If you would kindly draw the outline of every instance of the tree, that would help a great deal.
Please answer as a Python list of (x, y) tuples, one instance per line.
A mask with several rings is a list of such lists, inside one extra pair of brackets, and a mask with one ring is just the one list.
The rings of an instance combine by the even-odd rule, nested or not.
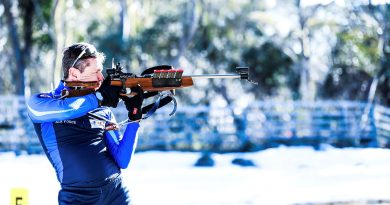
[[(2, 54), (12, 53), (10, 56), (14, 59), (8, 58), (8, 65), (11, 75), (2, 75), (1, 77), (7, 89), (3, 89), (3, 93), (14, 93), (20, 95), (29, 94), (31, 85), (40, 86), (41, 83), (33, 83), (41, 80), (35, 78), (36, 81), (30, 80), (30, 75), (33, 75), (39, 78), (39, 74), (46, 73), (40, 66), (40, 55), (42, 54), (37, 51), (44, 51), (48, 49), (52, 42), (51, 35), (44, 32), (47, 24), (49, 18), (47, 6), (51, 6), (51, 1), (46, 1), (44, 5), (38, 0), (26, 0), (12, 1), (6, 0), (1, 2), (4, 9), (5, 18), (0, 20), (6, 21), (8, 35), (4, 39), (5, 44), (10, 46), (4, 48), (4, 53), (0, 54), (0, 58), (6, 58)], [(38, 67), (40, 67), (39, 72), (30, 72)], [(10, 78), (13, 82), (10, 83)]]
[[(300, 99), (306, 101), (312, 101), (316, 99), (318, 95), (317, 91), (318, 87), (323, 81), (323, 74), (327, 72), (327, 68), (329, 64), (328, 59), (334, 36), (333, 34), (341, 20), (339, 12), (340, 8), (335, 5), (332, 1), (326, 4), (316, 3), (308, 5), (299, 0), (293, 1), (278, 1), (264, 11), (260, 11), (254, 12), (253, 17), (260, 24), (269, 40), (278, 47), (282, 49), (283, 53), (288, 56), (292, 61), (292, 71), (289, 73), (287, 82), (291, 82), (288, 85), (294, 99)], [(298, 84), (298, 87), (292, 86)]]
[(8, 30), (9, 37), (11, 44), (15, 60), (16, 69), (12, 75), (12, 79), (15, 79), (16, 94), (24, 96), (25, 79), (24, 77), (26, 66), (26, 60), (28, 60), (28, 56), (31, 44), (31, 24), (33, 12), (33, 8), (31, 2), (27, 1), (18, 2), (23, 10), (25, 16), (24, 21), (24, 27), (25, 33), (24, 31), (25, 48), (21, 47), (21, 43), (19, 39), (20, 39), (14, 16), (11, 11), (12, 3), (8, 0), (3, 0), (2, 3), (4, 7), (4, 11)]
[[(390, 89), (388, 68), (390, 64), (389, 35), (389, 24), (388, 20), (390, 15), (389, 4), (373, 5), (371, 1), (367, 3), (359, 1), (348, 4), (348, 22), (341, 31), (337, 34), (337, 44), (334, 46), (332, 54), (333, 64), (332, 69), (327, 78), (325, 89), (329, 88), (325, 95), (332, 97), (342, 97), (342, 93), (348, 94), (352, 89), (358, 94), (354, 95), (350, 95), (343, 96), (348, 99), (363, 100), (373, 103), (376, 92), (380, 102), (388, 105), (389, 101), (388, 90)], [(331, 95), (330, 90), (337, 90), (339, 91)], [(353, 80), (347, 81), (346, 76)]]
[(371, 28), (364, 27), (366, 29), (356, 28), (353, 29), (347, 28), (337, 34), (337, 42), (332, 50), (332, 65), (321, 90), (321, 94), (323, 98), (356, 100), (363, 101), (367, 99), (368, 92), (372, 77), (371, 77), (375, 69), (375, 63), (380, 58), (377, 52), (378, 40), (375, 35), (375, 27)]
[(378, 35), (379, 41), (378, 52), (380, 55), (380, 62), (378, 70), (373, 79), (373, 81), (370, 87), (370, 93), (369, 91), (368, 101), (372, 102), (374, 100), (375, 96), (376, 89), (381, 80), (380, 90), (380, 101), (387, 105), (390, 105), (390, 97), (389, 93), (390, 85), (390, 73), (388, 68), (390, 67), (390, 34), (389, 36), (390, 28), (389, 22), (390, 18), (390, 4), (386, 3), (382, 5), (376, 6), (373, 5), (371, 0), (369, 0), (368, 9), (369, 14), (376, 20), (379, 25)]

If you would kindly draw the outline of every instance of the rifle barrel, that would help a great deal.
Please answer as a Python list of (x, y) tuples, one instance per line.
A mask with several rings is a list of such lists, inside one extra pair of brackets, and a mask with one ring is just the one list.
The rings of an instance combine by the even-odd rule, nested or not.
[(196, 79), (206, 78), (207, 79), (216, 79), (220, 78), (218, 79), (235, 78), (240, 78), (242, 77), (238, 74), (205, 74), (203, 75), (190, 75), (189, 77)]

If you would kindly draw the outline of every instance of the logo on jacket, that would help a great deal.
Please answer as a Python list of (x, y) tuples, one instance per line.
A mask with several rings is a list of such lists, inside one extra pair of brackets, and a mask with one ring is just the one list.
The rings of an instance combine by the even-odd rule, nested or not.
[(74, 120), (58, 120), (60, 121), (55, 121), (55, 123), (62, 123), (67, 124), (71, 124), (75, 125), (76, 123), (76, 121)]
[(91, 128), (95, 128), (104, 129), (105, 127), (105, 121), (103, 121), (96, 119), (89, 119), (90, 125), (91, 123)]

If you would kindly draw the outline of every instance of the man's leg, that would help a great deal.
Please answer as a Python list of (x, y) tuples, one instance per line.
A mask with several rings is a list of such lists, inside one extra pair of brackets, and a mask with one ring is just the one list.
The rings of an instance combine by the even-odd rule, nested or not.
[(110, 186), (105, 189), (103, 193), (104, 203), (104, 204), (115, 205), (132, 205), (132, 201), (130, 196), (129, 191), (127, 187), (123, 185), (122, 181), (120, 179), (110, 183)]

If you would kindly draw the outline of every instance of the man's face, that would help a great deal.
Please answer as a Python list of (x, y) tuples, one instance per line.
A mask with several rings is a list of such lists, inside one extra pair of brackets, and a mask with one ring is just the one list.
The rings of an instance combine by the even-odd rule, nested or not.
[(102, 75), (103, 66), (101, 61), (97, 58), (88, 58), (83, 60), (83, 64), (85, 67), (83, 72), (79, 72), (81, 71), (77, 69), (72, 69), (70, 70), (69, 81), (79, 81), (83, 82), (94, 81), (98, 82), (98, 86), (99, 88), (104, 78), (103, 73)]

